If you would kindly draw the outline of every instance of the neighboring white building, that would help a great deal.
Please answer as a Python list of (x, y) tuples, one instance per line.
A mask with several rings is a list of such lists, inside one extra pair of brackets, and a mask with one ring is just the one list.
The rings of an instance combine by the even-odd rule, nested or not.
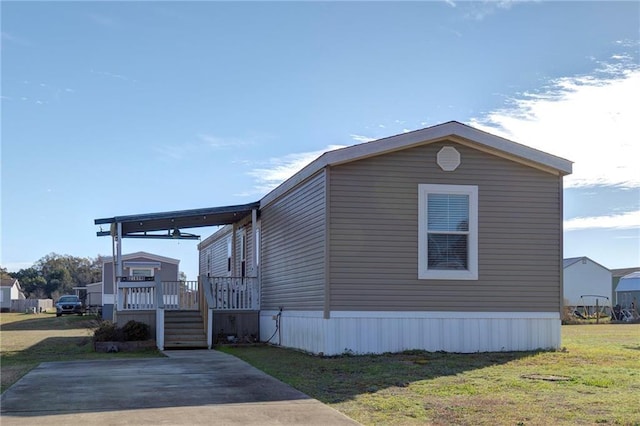
[(581, 306), (591, 310), (595, 308), (597, 299), (597, 304), (601, 306), (605, 305), (611, 307), (613, 299), (611, 286), (612, 280), (612, 274), (610, 270), (587, 257), (576, 257), (563, 260), (563, 288), (564, 306), (575, 307)]
[(21, 288), (18, 280), (14, 278), (2, 278), (0, 281), (0, 309), (3, 311), (9, 311), (11, 307), (11, 301), (25, 299)]

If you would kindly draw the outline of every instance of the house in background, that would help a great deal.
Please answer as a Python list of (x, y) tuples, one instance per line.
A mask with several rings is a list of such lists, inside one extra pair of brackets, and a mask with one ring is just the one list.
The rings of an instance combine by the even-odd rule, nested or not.
[(454, 352), (529, 350), (560, 347), (560, 313), (562, 305), (562, 178), (573, 169), (568, 161), (453, 121), (440, 125), (325, 153), (260, 200), (258, 210), (238, 218), (200, 244), (200, 274), (217, 292), (246, 298), (252, 291), (246, 276), (259, 287), (259, 304), (253, 306), (259, 316), (259, 338), (317, 354), (378, 353), (417, 349)]
[[(180, 260), (140, 251), (135, 253), (122, 255), (122, 285), (117, 291), (121, 292), (119, 300), (121, 304), (127, 303), (126, 299), (131, 300), (141, 282), (152, 281), (157, 277), (162, 281), (171, 282), (178, 282)], [(146, 322), (155, 330), (155, 315), (150, 308), (147, 313), (138, 312), (135, 318), (123, 310), (121, 305), (120, 309), (114, 306), (117, 294), (114, 290), (115, 275), (114, 270), (114, 262), (112, 257), (104, 257), (102, 273), (102, 318), (108, 320), (114, 320), (114, 307), (119, 311), (116, 321), (123, 325), (130, 319)]]
[(576, 309), (578, 306), (580, 311), (585, 310), (590, 314), (595, 313), (596, 305), (600, 308), (606, 306), (613, 307), (613, 295), (611, 290), (612, 274), (610, 270), (589, 258), (584, 256), (580, 257), (568, 258), (563, 260), (563, 287), (564, 305)]
[(12, 304), (11, 301), (14, 300), (21, 300), (25, 299), (25, 297), (20, 286), (19, 279), (2, 277), (0, 280), (0, 310), (3, 312), (10, 312)]
[(103, 306), (102, 302), (103, 282), (95, 282), (97, 283), (86, 284), (86, 298), (85, 303), (87, 307), (99, 309), (101, 311)]

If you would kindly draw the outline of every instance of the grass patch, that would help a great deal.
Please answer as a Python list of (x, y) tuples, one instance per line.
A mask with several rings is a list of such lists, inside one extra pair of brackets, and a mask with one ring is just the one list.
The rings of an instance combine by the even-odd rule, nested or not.
[(606, 424), (640, 425), (640, 406), (637, 401), (640, 390), (640, 324), (607, 324), (603, 325), (570, 325), (562, 327), (563, 351), (463, 354), (431, 353), (419, 351), (371, 356), (316, 357), (295, 351), (271, 346), (237, 347), (222, 347), (218, 349), (234, 355), (366, 425), (381, 424), (460, 424), (488, 425), (505, 424)]
[(97, 325), (95, 317), (71, 315), (58, 317), (53, 313), (40, 314), (2, 313), (0, 317), (0, 393), (5, 390), (32, 369), (42, 362), (79, 360), (163, 356), (158, 350), (149, 350), (137, 352), (117, 353), (95, 353), (92, 340), (93, 328)]

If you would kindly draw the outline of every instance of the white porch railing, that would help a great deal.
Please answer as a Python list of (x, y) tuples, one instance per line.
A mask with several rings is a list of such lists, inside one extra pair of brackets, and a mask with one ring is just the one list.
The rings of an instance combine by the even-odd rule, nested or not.
[(168, 281), (162, 282), (157, 279), (153, 281), (120, 281), (118, 287), (118, 311), (132, 311), (155, 310), (156, 320), (156, 341), (158, 349), (164, 350), (164, 324), (165, 310), (199, 310), (199, 303), (200, 299), (198, 281)]
[(199, 300), (198, 281), (162, 281), (163, 290), (162, 291), (165, 309), (170, 310), (199, 310)]
[(259, 281), (257, 277), (209, 277), (201, 276), (199, 281), (122, 281), (118, 283), (117, 307), (118, 311), (130, 311), (155, 310), (156, 316), (156, 339), (158, 348), (162, 350), (164, 346), (164, 324), (165, 310), (199, 310), (204, 311), (206, 306), (206, 314), (203, 315), (207, 330), (207, 338), (208, 348), (212, 347), (213, 337), (212, 320), (214, 311), (249, 310), (260, 310), (260, 294)]
[(260, 293), (258, 277), (207, 277), (207, 285), (210, 287), (213, 298), (213, 306), (209, 306), (214, 310), (259, 310), (260, 306)]
[(118, 311), (143, 310), (152, 310), (156, 308), (156, 283), (152, 281), (146, 281), (142, 282), (120, 282), (118, 290)]
[(199, 302), (198, 281), (165, 281), (161, 282), (162, 290), (159, 292), (155, 281), (124, 282), (119, 282), (118, 295), (118, 310), (124, 311), (139, 310), (152, 310), (156, 309), (158, 301), (162, 301), (165, 309), (170, 310), (199, 310)]

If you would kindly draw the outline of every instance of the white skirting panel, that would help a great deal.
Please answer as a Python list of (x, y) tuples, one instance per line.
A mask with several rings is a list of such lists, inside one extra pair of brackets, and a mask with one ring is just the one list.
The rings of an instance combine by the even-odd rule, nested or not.
[(399, 352), (414, 349), (464, 353), (506, 351), (525, 351), (541, 349), (558, 349), (561, 344), (561, 323), (559, 313), (547, 312), (387, 312), (338, 311), (331, 312), (331, 319), (324, 319), (322, 311), (288, 311), (284, 310), (280, 320), (280, 330), (276, 333), (276, 322), (273, 318), (278, 311), (262, 311), (260, 315), (260, 336), (273, 336), (271, 343), (299, 349), (316, 354), (335, 355), (346, 353), (364, 354), (369, 353)]

